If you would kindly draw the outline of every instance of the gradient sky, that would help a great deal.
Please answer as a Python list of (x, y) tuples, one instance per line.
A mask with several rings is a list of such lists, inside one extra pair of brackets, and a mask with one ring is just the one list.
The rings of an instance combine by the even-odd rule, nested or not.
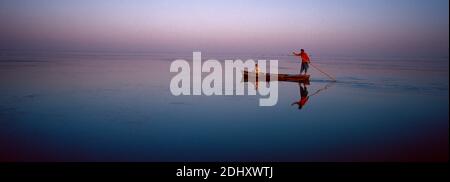
[(22, 50), (33, 49), (54, 50), (167, 51), (190, 52), (194, 50), (215, 52), (264, 53), (289, 53), (294, 49), (305, 48), (316, 55), (377, 56), (420, 56), (449, 57), (449, 0), (292, 0), (268, 1), (254, 0), (244, 1), (236, 0), (218, 1), (198, 0), (192, 1), (178, 0), (163, 0), (159, 1), (137, 0), (0, 0), (0, 49), (17, 49)]

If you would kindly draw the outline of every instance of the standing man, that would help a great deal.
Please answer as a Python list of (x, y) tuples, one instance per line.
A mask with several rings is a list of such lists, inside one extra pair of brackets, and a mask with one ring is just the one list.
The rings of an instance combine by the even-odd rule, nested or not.
[(305, 76), (309, 67), (310, 59), (308, 55), (304, 50), (305, 49), (301, 49), (301, 52), (298, 54), (294, 52), (292, 53), (296, 56), (299, 56), (301, 59), (301, 66), (300, 73), (301, 75), (304, 70), (305, 74)]

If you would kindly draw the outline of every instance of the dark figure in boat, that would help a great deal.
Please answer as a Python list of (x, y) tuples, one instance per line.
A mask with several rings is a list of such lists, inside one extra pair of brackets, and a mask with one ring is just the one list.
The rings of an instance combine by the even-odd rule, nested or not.
[[(303, 107), (307, 102), (309, 98), (308, 93), (308, 91), (305, 83), (298, 83), (299, 84), (300, 92), (300, 97), (299, 101), (293, 103), (290, 105), (294, 105), (296, 104), (298, 105), (298, 109), (302, 109)], [(303, 84), (303, 86), (301, 85)]]
[(305, 76), (307, 73), (307, 71), (309, 67), (310, 59), (308, 55), (304, 50), (305, 49), (301, 49), (300, 53), (296, 54), (298, 53), (293, 52), (293, 53), (295, 56), (299, 56), (301, 60), (301, 66), (300, 73), (301, 75), (304, 70)]

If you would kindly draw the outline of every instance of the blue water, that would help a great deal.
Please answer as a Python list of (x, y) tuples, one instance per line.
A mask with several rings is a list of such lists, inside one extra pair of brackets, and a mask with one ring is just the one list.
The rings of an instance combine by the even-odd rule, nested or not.
[[(449, 58), (386, 58), (314, 57), (312, 61), (317, 66), (336, 77), (337, 82), (333, 83), (324, 75), (310, 67), (312, 81), (307, 87), (310, 94), (320, 91), (311, 97), (302, 109), (290, 105), (300, 99), (298, 83), (280, 82), (278, 104), (272, 107), (258, 107), (259, 96), (173, 96), (169, 89), (170, 80), (176, 74), (169, 72), (170, 62), (176, 59), (192, 60), (191, 54), (145, 53), (98, 53), (76, 52), (41, 53), (1, 52), (0, 60), (0, 161), (7, 161), (448, 161), (449, 101)], [(298, 61), (294, 57), (279, 55), (218, 55), (203, 53), (204, 59), (279, 59), (280, 73), (298, 73)]]

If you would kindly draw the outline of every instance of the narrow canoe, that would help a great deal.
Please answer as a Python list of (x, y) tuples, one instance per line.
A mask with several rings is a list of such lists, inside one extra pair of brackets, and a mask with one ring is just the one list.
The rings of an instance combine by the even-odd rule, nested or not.
[[(278, 81), (283, 81), (300, 82), (309, 82), (310, 76), (311, 75), (307, 75), (289, 74), (278, 74)], [(243, 72), (244, 76), (244, 81), (248, 81), (249, 76), (254, 77), (256, 76), (256, 74), (255, 72), (251, 72), (245, 71)], [(261, 74), (265, 74), (266, 76), (266, 81), (270, 81), (270, 74), (264, 73), (258, 73)]]

